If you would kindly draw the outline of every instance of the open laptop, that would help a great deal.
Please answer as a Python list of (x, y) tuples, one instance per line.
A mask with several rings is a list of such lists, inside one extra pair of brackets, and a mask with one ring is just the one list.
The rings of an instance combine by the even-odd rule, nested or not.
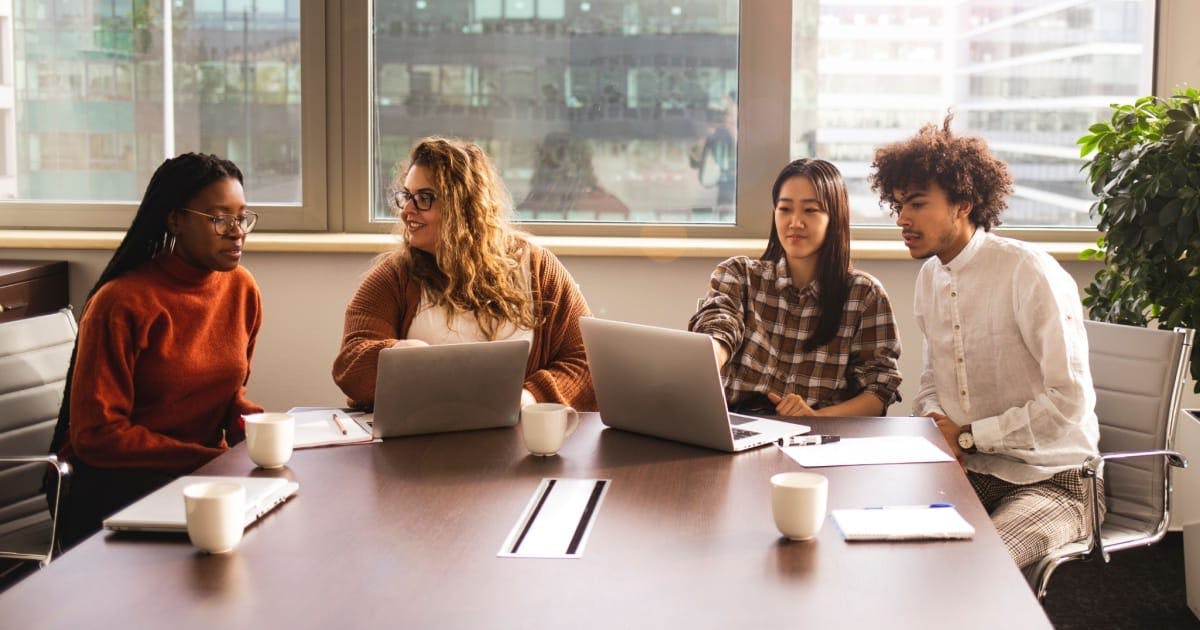
[(703, 334), (586, 317), (580, 323), (602, 422), (611, 427), (729, 452), (740, 451), (770, 443), (779, 439), (808, 432), (809, 426), (729, 413), (721, 379), (710, 337)]
[(104, 520), (102, 525), (109, 530), (127, 532), (187, 533), (183, 491), (185, 487), (194, 483), (221, 481), (238, 483), (246, 487), (246, 497), (244, 525), (249, 525), (297, 492), (299, 484), (282, 478), (255, 477), (184, 476), (173, 481), (138, 500)]
[(527, 339), (383, 349), (379, 356), (372, 432), (374, 437), (381, 438), (509, 426), (514, 426), (518, 420), (527, 360), (531, 344)]

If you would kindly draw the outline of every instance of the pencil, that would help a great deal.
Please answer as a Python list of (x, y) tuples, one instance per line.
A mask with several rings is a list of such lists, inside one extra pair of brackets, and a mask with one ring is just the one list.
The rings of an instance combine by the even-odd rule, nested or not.
[(336, 427), (341, 433), (343, 435), (347, 435), (347, 430), (338, 417), (336, 413), (331, 414), (331, 418)]

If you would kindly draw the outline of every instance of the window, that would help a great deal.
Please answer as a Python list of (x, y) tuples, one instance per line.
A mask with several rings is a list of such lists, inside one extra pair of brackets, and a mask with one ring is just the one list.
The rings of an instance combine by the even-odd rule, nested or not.
[(1075, 142), (1091, 124), (1110, 117), (1109, 103), (1128, 102), (1151, 91), (1151, 66), (1155, 2), (1151, 0), (1079, 0), (1074, 2), (951, 0), (916, 3), (882, 3), (865, 0), (794, 0), (791, 155), (818, 156), (835, 161), (846, 175), (851, 195), (852, 219), (858, 225), (892, 224), (866, 180), (877, 145), (911, 136), (923, 123), (939, 122), (948, 107), (954, 107), (956, 132), (984, 136), (994, 152), (1008, 163), (1017, 183), (1004, 216), (1005, 226), (1084, 227), (1095, 225), (1088, 213), (1093, 198), (1079, 169), (1084, 165)]
[(834, 161), (848, 178), (858, 238), (891, 223), (865, 180), (877, 145), (907, 137), (952, 106), (958, 131), (982, 135), (1011, 166), (1018, 182), (1005, 225), (1089, 228), (1092, 223), (1075, 140), (1093, 123), (1111, 116), (1107, 105), (1151, 93), (1156, 0), (912, 0), (372, 0), (172, 0), (166, 17), (160, 0), (13, 0), (12, 15), (0, 18), (0, 226), (125, 228), (152, 170), (169, 154), (198, 149), (227, 155), (246, 171), (248, 199), (263, 216), (260, 230), (383, 232), (393, 228), (383, 194), (414, 140), (433, 133), (478, 140), (496, 160), (527, 227), (540, 234), (762, 238), (770, 229), (770, 187), (779, 168), (791, 158), (816, 155)]
[(466, 137), (480, 143), (495, 161), (512, 193), (519, 219), (526, 222), (651, 223), (735, 223), (739, 3), (735, 0), (700, 0), (685, 2), (606, 0), (479, 0), (452, 2), (378, 0), (374, 5), (374, 53), (375, 189), (372, 219), (390, 220), (383, 192), (411, 145), (422, 136), (438, 134)]
[[(186, 151), (212, 152), (233, 160), (243, 171), (248, 198), (275, 229), (324, 228), (326, 221), (323, 195), (324, 99), (321, 95), (301, 103), (301, 9), (299, 0), (175, 0), (170, 15), (162, 14), (163, 3), (152, 0), (50, 0), (38, 3), (18, 2), (13, 5), (11, 46), (0, 52), (14, 69), (11, 105), (4, 105), (3, 152), (15, 156), (15, 163), (0, 179), (0, 219), (10, 225), (29, 224), (28, 207), (39, 208), (39, 223), (125, 228), (149, 178), (164, 159)], [(308, 46), (323, 48), (323, 33), (306, 33)], [(322, 8), (308, 10), (313, 24), (322, 24)], [(306, 131), (305, 123), (315, 123), (316, 132)]]

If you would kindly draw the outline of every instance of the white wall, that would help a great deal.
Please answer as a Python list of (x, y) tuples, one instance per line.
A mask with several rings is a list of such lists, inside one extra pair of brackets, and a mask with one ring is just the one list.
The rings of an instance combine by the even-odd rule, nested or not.
[[(373, 256), (366, 254), (279, 253), (254, 252), (251, 242), (243, 264), (254, 274), (263, 293), (264, 325), (257, 346), (249, 392), (253, 399), (271, 409), (283, 409), (295, 405), (337, 405), (343, 399), (330, 377), (330, 369), (341, 338), (343, 310), (364, 272), (370, 267)], [(667, 261), (647, 258), (569, 257), (562, 259), (579, 284), (593, 311), (602, 317), (682, 329), (695, 308), (696, 299), (705, 293), (710, 273), (719, 259), (679, 259)], [(907, 402), (912, 400), (919, 374), (921, 340), (912, 318), (912, 289), (919, 262), (909, 260), (895, 261), (867, 260), (856, 264), (879, 278), (889, 292), (898, 321), (903, 347), (901, 367), (905, 380), (901, 391)], [(72, 302), (77, 310), (111, 253), (92, 251), (4, 250), (4, 258), (65, 259), (69, 261)], [(1072, 262), (1064, 264), (1082, 286), (1097, 269), (1095, 263)], [(892, 407), (891, 413), (909, 413), (908, 402)]]
[[(339, 346), (344, 308), (374, 256), (363, 254), (274, 253), (254, 252), (252, 242), (243, 263), (255, 275), (264, 296), (264, 324), (258, 343), (249, 390), (250, 398), (272, 410), (283, 410), (295, 405), (342, 405), (344, 399), (330, 377), (331, 363)], [(568, 257), (562, 260), (573, 274), (594, 312), (602, 317), (682, 329), (707, 288), (707, 280), (718, 259), (692, 259), (662, 260), (646, 258)], [(870, 260), (855, 263), (881, 280), (889, 293), (897, 316), (903, 347), (900, 367), (905, 380), (900, 391), (906, 400), (888, 410), (895, 415), (908, 415), (920, 373), (921, 339), (912, 318), (913, 284), (920, 262), (908, 260), (890, 261)], [(87, 293), (112, 253), (104, 251), (3, 250), (3, 258), (64, 259), (69, 261), (71, 297), (77, 315)], [(1175, 475), (1176, 510), (1172, 520), (1176, 524), (1200, 521), (1200, 465)], [(1177, 447), (1200, 464), (1200, 426), (1181, 414)], [(1068, 262), (1063, 264), (1081, 286), (1085, 286), (1098, 267), (1096, 263)], [(1192, 394), (1190, 382), (1183, 407), (1200, 409), (1200, 397)]]

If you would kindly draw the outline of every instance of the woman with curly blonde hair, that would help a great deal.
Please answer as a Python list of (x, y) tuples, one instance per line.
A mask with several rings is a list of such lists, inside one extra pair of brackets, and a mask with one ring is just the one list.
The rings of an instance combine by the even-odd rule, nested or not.
[(596, 408), (578, 320), (591, 314), (572, 277), (552, 253), (531, 243), (509, 224), (512, 202), (493, 164), (477, 144), (432, 136), (419, 141), (393, 184), (390, 200), (399, 217), (402, 243), (396, 251), (384, 256), (366, 276), (346, 309), (343, 341), (333, 367), (333, 378), (355, 407), (373, 407), (379, 350), (391, 347), (513, 339), (531, 339), (522, 404), (559, 401), (584, 411)]

